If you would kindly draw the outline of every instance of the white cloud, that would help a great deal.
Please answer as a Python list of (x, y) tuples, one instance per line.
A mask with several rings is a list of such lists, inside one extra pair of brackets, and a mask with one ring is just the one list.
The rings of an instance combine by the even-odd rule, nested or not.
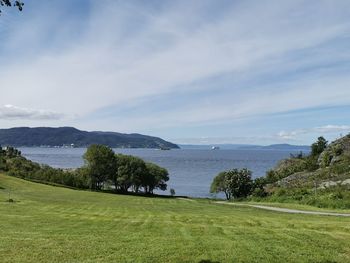
[(350, 130), (350, 126), (348, 125), (324, 125), (326, 126), (316, 127), (313, 130), (316, 132), (326, 133), (337, 132), (349, 132)]
[(1, 107), (0, 108), (0, 119), (13, 120), (57, 120), (62, 118), (64, 116), (61, 114), (56, 112), (45, 110), (31, 109), (18, 107), (16, 106), (7, 104)]
[(340, 133), (344, 132), (345, 133), (349, 133), (350, 131), (350, 126), (348, 125), (324, 125), (326, 126), (321, 126), (317, 127), (300, 129), (292, 131), (282, 131), (277, 134), (277, 137), (286, 140), (297, 140), (301, 135), (310, 134), (316, 134), (321, 135), (331, 133)]
[[(70, 115), (88, 116), (96, 110), (113, 105), (124, 105), (159, 94), (171, 95), (176, 92), (205, 91), (210, 88), (204, 83), (210, 78), (228, 74), (235, 80), (235, 85), (229, 82), (219, 85), (212, 84), (210, 89), (218, 90), (215, 95), (205, 98), (194, 98), (190, 103), (145, 116), (141, 114), (132, 118), (126, 115), (117, 116), (115, 124), (108, 119), (99, 121), (99, 129), (111, 129), (127, 131), (141, 130), (146, 125), (167, 127), (222, 121), (231, 122), (235, 119), (307, 108), (350, 104), (350, 77), (347, 71), (342, 74), (325, 68), (317, 69), (321, 65), (350, 59), (349, 49), (338, 49), (329, 44), (333, 41), (347, 41), (342, 38), (350, 33), (349, 15), (350, 1), (338, 1), (336, 5), (325, 1), (297, 1), (239, 2), (232, 6), (224, 7), (225, 11), (210, 19), (206, 12), (200, 12), (203, 1), (189, 3), (185, 1), (173, 2), (159, 11), (147, 10), (128, 1), (91, 1), (94, 7), (82, 27), (74, 21), (62, 19), (64, 12), (56, 8), (45, 10), (38, 9), (41, 15), (34, 14), (25, 21), (9, 31), (5, 44), (5, 50), (12, 55), (0, 68), (1, 90), (0, 104), (10, 102), (30, 109), (38, 107)], [(305, 68), (317, 68), (310, 73), (285, 80), (280, 75), (301, 71)], [(254, 80), (262, 75), (268, 79), (263, 83), (245, 84), (244, 79)], [(92, 121), (85, 125), (95, 130), (96, 122)], [(296, 137), (287, 133), (279, 137)], [(215, 5), (218, 1), (206, 1)]]

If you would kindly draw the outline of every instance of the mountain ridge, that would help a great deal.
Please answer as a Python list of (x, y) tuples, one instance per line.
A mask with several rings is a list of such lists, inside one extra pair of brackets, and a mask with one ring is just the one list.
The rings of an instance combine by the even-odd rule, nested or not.
[(115, 148), (168, 148), (173, 149), (180, 148), (176, 144), (166, 141), (158, 137), (151, 136), (134, 133), (129, 134), (116, 132), (92, 131), (92, 132), (80, 130), (75, 127), (64, 127), (17, 127), (6, 129), (0, 129), (0, 145), (5, 146), (9, 145), (16, 147), (35, 147), (46, 146), (50, 147), (70, 145), (77, 147), (85, 147), (94, 144), (103, 144)]

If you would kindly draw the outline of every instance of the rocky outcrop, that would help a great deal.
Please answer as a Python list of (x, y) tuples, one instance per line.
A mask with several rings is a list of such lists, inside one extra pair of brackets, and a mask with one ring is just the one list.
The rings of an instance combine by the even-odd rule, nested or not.
[(277, 184), (278, 186), (283, 187), (298, 187), (303, 185), (310, 184), (310, 178), (314, 176), (316, 174), (313, 172), (308, 172), (302, 171), (304, 172), (299, 172), (292, 174), (289, 176), (278, 181)]
[(289, 158), (280, 162), (273, 171), (277, 176), (277, 178), (282, 178), (273, 185), (281, 187), (308, 187), (312, 186), (316, 183), (318, 185), (326, 185), (330, 182), (336, 182), (350, 179), (350, 135), (347, 135), (330, 143), (327, 147), (319, 156), (316, 160), (317, 164), (315, 168), (311, 169), (308, 166), (308, 159), (312, 161), (312, 156), (299, 158)]
[(344, 159), (342, 158), (345, 154), (350, 156), (350, 135), (348, 135), (336, 140), (330, 144), (328, 146), (320, 155), (318, 159), (318, 165), (321, 167), (328, 167), (333, 165), (338, 162), (342, 161)]

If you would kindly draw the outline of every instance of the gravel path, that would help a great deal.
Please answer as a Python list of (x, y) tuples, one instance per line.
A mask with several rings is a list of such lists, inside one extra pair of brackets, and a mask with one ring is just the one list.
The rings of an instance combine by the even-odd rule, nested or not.
[(232, 205), (245, 206), (253, 207), (255, 208), (268, 210), (273, 211), (286, 213), (301, 214), (321, 215), (329, 216), (333, 216), (350, 217), (350, 214), (344, 213), (323, 212), (313, 211), (300, 210), (284, 208), (273, 207), (264, 205), (243, 204), (231, 203), (229, 202), (219, 201), (215, 203)]

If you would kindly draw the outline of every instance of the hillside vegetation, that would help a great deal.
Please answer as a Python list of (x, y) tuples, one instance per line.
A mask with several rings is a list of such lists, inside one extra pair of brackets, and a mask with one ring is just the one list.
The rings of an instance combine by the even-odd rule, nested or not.
[[(1, 262), (128, 262), (350, 262), (350, 218), (283, 214), (244, 207), (217, 204), (207, 200), (185, 200), (173, 198), (150, 198), (109, 194), (75, 190), (38, 184), (0, 174), (0, 254)], [(14, 202), (8, 203), (9, 193)]]
[(156, 189), (164, 191), (167, 190), (167, 181), (169, 180), (168, 171), (164, 168), (152, 163), (146, 162), (140, 158), (133, 156), (120, 154), (116, 154), (112, 149), (107, 146), (101, 145), (91, 145), (83, 156), (85, 165), (77, 169), (61, 169), (53, 168), (47, 165), (42, 165), (27, 159), (21, 155), (21, 151), (12, 147), (0, 148), (0, 172), (6, 172), (8, 175), (28, 180), (47, 184), (63, 186), (78, 189), (89, 189), (95, 191), (105, 190), (116, 193), (127, 193), (131, 191), (135, 193), (142, 193), (148, 195), (153, 195), (153, 191)]
[(346, 209), (350, 209), (350, 135), (347, 135), (329, 144), (321, 136), (312, 146), (312, 152), (308, 155), (300, 154), (281, 161), (275, 168), (267, 172), (267, 176), (261, 179), (265, 184), (265, 188), (266, 196), (261, 198), (253, 196), (253, 200), (271, 201), (278, 202), (295, 202), (323, 207)]

